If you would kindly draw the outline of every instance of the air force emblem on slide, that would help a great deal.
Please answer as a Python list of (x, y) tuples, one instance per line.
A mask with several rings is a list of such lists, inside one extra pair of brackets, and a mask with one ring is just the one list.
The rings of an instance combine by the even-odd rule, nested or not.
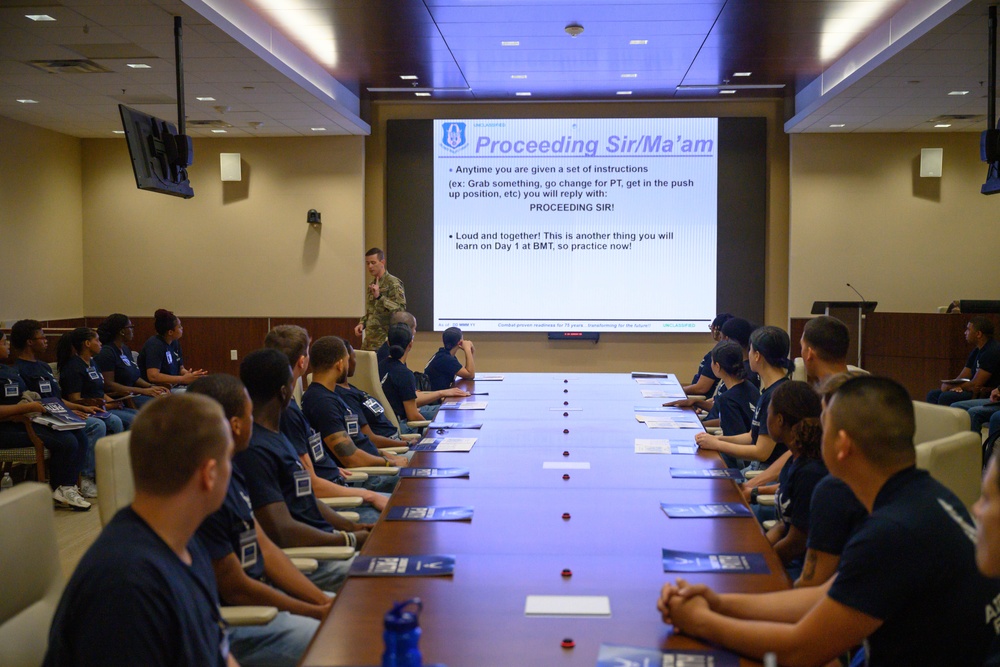
[(466, 134), (466, 123), (448, 122), (443, 124), (443, 133), (442, 144), (444, 148), (454, 153), (464, 149), (468, 144)]

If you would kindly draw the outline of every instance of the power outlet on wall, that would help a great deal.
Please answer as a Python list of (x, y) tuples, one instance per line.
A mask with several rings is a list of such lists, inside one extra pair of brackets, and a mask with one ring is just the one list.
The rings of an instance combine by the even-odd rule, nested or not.
[(236, 349), (232, 349), (230, 353), (231, 355), (231, 360), (236, 361), (238, 358), (238, 353)]

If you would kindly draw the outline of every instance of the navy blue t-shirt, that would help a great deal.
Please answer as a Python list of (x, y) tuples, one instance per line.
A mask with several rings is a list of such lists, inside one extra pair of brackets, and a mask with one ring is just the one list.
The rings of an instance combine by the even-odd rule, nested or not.
[[(320, 434), (324, 441), (333, 434), (340, 432), (348, 433), (357, 448), (377, 457), (382, 457), (377, 448), (366, 435), (360, 432), (360, 419), (337, 394), (317, 382), (313, 382), (303, 395), (303, 403), (302, 410), (308, 421)], [(357, 419), (356, 433), (352, 434), (349, 429), (348, 420)]]
[(302, 455), (308, 455), (313, 465), (314, 471), (318, 477), (339, 484), (345, 483), (332, 454), (326, 446), (320, 433), (311, 426), (297, 403), (293, 397), (283, 412), (280, 421), (280, 431), (286, 436), (301, 459)]
[[(768, 409), (772, 395), (776, 388), (789, 379), (787, 377), (783, 377), (769, 386), (768, 388), (761, 392), (751, 424), (750, 434), (752, 443), (756, 445), (758, 435), (769, 435), (767, 425), (767, 419)], [(764, 463), (769, 465), (779, 458), (787, 449), (783, 443), (776, 443), (772, 453)]]
[(989, 379), (984, 386), (988, 388), (993, 388), (1000, 384), (1000, 342), (994, 339), (990, 339), (981, 349), (977, 347), (970, 354), (967, 360), (965, 367), (971, 369), (973, 378), (980, 369), (991, 374)]
[(380, 366), (385, 360), (389, 358), (390, 347), (387, 341), (380, 346), (376, 352), (376, 356), (377, 362)]
[(848, 486), (840, 479), (829, 474), (817, 483), (810, 504), (810, 518), (807, 544), (806, 548), (839, 556), (847, 543), (858, 527), (864, 522), (868, 515), (867, 509), (863, 506)]
[[(252, 512), (251, 500), (244, 476), (237, 465), (233, 465), (231, 478), (223, 504), (217, 511), (205, 519), (197, 531), (197, 535), (204, 545), (211, 560), (218, 561), (233, 553), (240, 561), (245, 546), (240, 539), (252, 530), (258, 530)], [(255, 552), (252, 564), (244, 564), (243, 568), (246, 574), (253, 579), (262, 580), (264, 576), (264, 557), (255, 538), (252, 542)], [(233, 604), (224, 600), (223, 603)]]
[(177, 376), (181, 374), (182, 361), (180, 344), (177, 339), (168, 344), (160, 335), (154, 335), (147, 340), (139, 354), (138, 363), (142, 378), (148, 381), (147, 371), (152, 368), (156, 369), (165, 374)]
[(95, 359), (99, 370), (103, 373), (114, 371), (114, 381), (124, 386), (134, 387), (141, 374), (137, 365), (133, 362), (131, 352), (128, 347), (124, 345), (119, 349), (113, 344), (108, 344), (103, 346), (100, 352)]
[(27, 386), (28, 390), (38, 393), (44, 398), (54, 397), (61, 398), (61, 389), (53, 374), (52, 370), (48, 363), (41, 361), (29, 361), (18, 359), (15, 362), (15, 366), (21, 377)]
[(360, 426), (368, 425), (374, 434), (388, 438), (396, 438), (398, 434), (398, 429), (387, 417), (383, 406), (379, 401), (362, 390), (350, 385), (346, 388), (338, 384), (334, 392), (349, 406), (350, 410), (358, 415)]
[(706, 377), (712, 380), (712, 384), (709, 390), (703, 393), (707, 396), (711, 396), (719, 382), (719, 379), (712, 370), (712, 353), (710, 350), (703, 358), (693, 379), (691, 384), (696, 384), (702, 377)]
[(825, 464), (821, 460), (806, 458), (800, 455), (796, 458), (790, 458), (782, 468), (779, 474), (779, 487), (775, 497), (776, 518), (788, 527), (795, 527), (804, 534), (808, 533), (810, 525), (810, 512), (812, 495), (817, 484), (828, 474)]
[(73, 356), (63, 367), (60, 372), (60, 377), (62, 388), (68, 395), (78, 393), (82, 399), (101, 399), (105, 397), (104, 380), (95, 362), (92, 358), (90, 364), (86, 363), (80, 356)]
[(416, 399), (416, 380), (414, 374), (400, 361), (389, 357), (385, 362), (381, 363), (379, 369), (383, 391), (394, 413), (400, 422), (405, 422), (407, 418), (403, 402)]
[(723, 435), (732, 436), (750, 432), (756, 407), (760, 397), (760, 391), (748, 381), (744, 381), (716, 394), (714, 405), (717, 408)]
[(0, 405), (17, 405), (22, 399), (23, 393), (27, 390), (27, 386), (22, 378), (16, 368), (0, 364)]
[(196, 536), (187, 545), (193, 564), (186, 565), (130, 506), (118, 512), (105, 528), (77, 566), (62, 596), (50, 630), (44, 667), (187, 667), (192, 665), (225, 666), (228, 655), (228, 640), (219, 614), (216, 582), (208, 554)]
[(312, 527), (331, 532), (333, 527), (320, 514), (315, 496), (311, 491), (302, 495), (297, 494), (296, 473), (305, 473), (308, 480), (308, 474), (287, 438), (282, 434), (271, 431), (255, 423), (248, 449), (235, 455), (234, 461), (243, 472), (254, 510), (280, 501), (285, 502), (293, 518)]
[(442, 346), (426, 365), (424, 372), (429, 379), (431, 390), (436, 391), (447, 389), (452, 387), (457, 372), (463, 368), (462, 363), (453, 355)]
[(877, 495), (871, 515), (856, 532), (843, 551), (837, 575), (827, 595), (833, 600), (884, 622), (867, 640), (869, 667), (916, 665), (923, 667), (954, 667), (960, 665), (981, 665), (997, 635), (993, 603), (1000, 591), (1000, 581), (988, 579), (979, 573), (975, 561), (975, 527), (960, 499), (924, 471), (911, 466), (889, 478)]
[(759, 389), (760, 389), (761, 383), (760, 376), (755, 372), (751, 369), (749, 360), (744, 360), (745, 375), (745, 379)]

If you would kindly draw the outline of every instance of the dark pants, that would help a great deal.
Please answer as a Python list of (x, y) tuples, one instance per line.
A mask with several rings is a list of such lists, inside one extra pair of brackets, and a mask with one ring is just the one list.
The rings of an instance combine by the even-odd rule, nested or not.
[[(50, 453), (49, 466), (50, 486), (54, 489), (60, 486), (69, 486), (76, 485), (87, 453), (87, 441), (83, 429), (59, 432), (38, 424), (33, 424), (33, 429)], [(0, 448), (34, 448), (23, 424), (8, 422), (0, 422)]]
[(926, 402), (939, 405), (950, 406), (954, 403), (961, 401), (969, 400), (973, 398), (972, 392), (962, 391), (958, 392), (950, 391), (933, 390), (927, 394)]

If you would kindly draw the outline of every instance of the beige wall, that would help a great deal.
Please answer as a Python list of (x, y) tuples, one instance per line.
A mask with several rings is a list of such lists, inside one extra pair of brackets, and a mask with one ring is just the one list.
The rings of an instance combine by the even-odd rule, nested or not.
[[(195, 161), (189, 173), (196, 196), (189, 200), (137, 190), (123, 139), (83, 140), (83, 214), (85, 237), (82, 243), (86, 280), (83, 298), (86, 314), (95, 315), (117, 311), (147, 316), (160, 306), (191, 316), (355, 316), (363, 312), (363, 254), (363, 137), (304, 138), (206, 139), (194, 141)], [(224, 184), (220, 179), (219, 153), (240, 152), (244, 181)], [(322, 213), (323, 224), (318, 228), (305, 224), (307, 210), (315, 208)]]
[[(515, 104), (426, 104), (380, 103), (372, 106), (372, 134), (366, 146), (365, 230), (367, 245), (382, 245), (385, 238), (385, 131), (387, 120), (408, 118), (571, 117), (644, 117), (762, 116), (768, 118), (768, 230), (765, 310), (767, 322), (783, 326), (787, 323), (788, 267), (788, 140), (782, 129), (781, 102), (689, 103), (685, 102), (608, 104), (586, 103), (561, 104), (520, 102)], [(552, 371), (567, 370), (615, 372), (654, 367), (678, 372), (682, 379), (689, 380), (702, 356), (713, 345), (709, 335), (679, 334), (603, 334), (598, 345), (588, 343), (548, 342), (543, 334), (491, 333), (472, 336), (477, 345), (477, 359), (482, 370)], [(440, 344), (440, 334), (426, 331), (419, 334), (411, 356), (410, 368), (419, 369)]]
[(0, 299), (0, 321), (11, 321), (24, 318), (51, 319), (78, 317), (83, 316), (83, 259), (82, 250), (83, 228), (81, 208), (81, 143), (79, 139), (0, 117), (0, 266), (4, 267), (3, 295)]
[[(992, 276), (998, 263), (997, 246), (1000, 199), (979, 194), (987, 167), (979, 160), (978, 133), (915, 134), (799, 134), (791, 136), (791, 220), (789, 278), (790, 315), (807, 316), (814, 299), (856, 299), (845, 283), (850, 282), (868, 299), (878, 301), (880, 312), (931, 312), (957, 298), (987, 299), (1000, 297)], [(944, 148), (943, 178), (919, 178), (920, 148)]]

